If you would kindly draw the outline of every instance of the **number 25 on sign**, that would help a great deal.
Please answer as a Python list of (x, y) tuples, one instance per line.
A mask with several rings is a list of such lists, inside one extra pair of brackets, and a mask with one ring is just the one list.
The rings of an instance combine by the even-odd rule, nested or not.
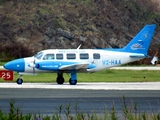
[(0, 77), (5, 80), (9, 81), (13, 81), (13, 71), (7, 70), (0, 70)]

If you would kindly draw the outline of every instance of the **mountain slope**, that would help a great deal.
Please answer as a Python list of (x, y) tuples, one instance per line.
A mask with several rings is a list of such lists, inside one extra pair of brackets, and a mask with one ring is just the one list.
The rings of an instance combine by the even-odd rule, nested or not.
[(159, 12), (159, 7), (157, 1), (139, 0), (78, 0), (17, 0), (2, 0), (0, 7), (0, 42), (1, 46), (0, 50), (2, 51), (1, 56), (6, 60), (9, 56), (13, 56), (10, 59), (27, 56), (30, 56), (43, 49), (52, 48), (56, 49), (61, 48), (77, 48), (81, 43), (83, 48), (115, 48), (124, 47), (137, 33), (143, 26), (147, 24), (154, 23), (158, 26), (153, 40), (150, 52), (152, 56), (156, 50), (159, 50), (159, 33), (158, 35), (160, 21), (159, 20), (160, 16), (158, 10)]

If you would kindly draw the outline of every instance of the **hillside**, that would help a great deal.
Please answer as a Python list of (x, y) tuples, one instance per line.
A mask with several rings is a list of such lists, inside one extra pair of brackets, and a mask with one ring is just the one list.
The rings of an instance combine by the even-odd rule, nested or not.
[[(159, 32), (160, 20), (159, 7), (158, 0), (151, 1), (147, 0), (33, 0), (0, 0), (0, 53), (1, 61), (6, 61), (12, 59), (26, 56), (30, 56), (43, 49), (54, 48), (54, 49), (63, 48), (76, 48), (82, 43), (81, 49), (88, 48), (120, 48), (125, 46), (137, 33), (144, 25), (148, 24), (153, 23), (157, 24), (157, 28), (149, 51), (150, 55), (154, 55), (157, 50), (159, 51), (160, 40), (159, 39), (160, 35)], [(149, 63), (144, 60), (140, 63)]]

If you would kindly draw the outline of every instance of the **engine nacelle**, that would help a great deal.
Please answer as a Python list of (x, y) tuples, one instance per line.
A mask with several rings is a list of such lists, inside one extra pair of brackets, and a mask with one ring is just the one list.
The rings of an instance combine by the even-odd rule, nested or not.
[(35, 68), (35, 64), (33, 63), (31, 63), (27, 65), (30, 66), (28, 67)]

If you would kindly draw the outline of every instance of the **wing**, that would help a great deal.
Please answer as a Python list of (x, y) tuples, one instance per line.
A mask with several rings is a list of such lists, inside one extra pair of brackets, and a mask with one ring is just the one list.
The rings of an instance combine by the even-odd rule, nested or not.
[(76, 70), (83, 69), (87, 69), (89, 64), (87, 63), (76, 63), (78, 64), (65, 65), (60, 67), (59, 69), (62, 70), (72, 70), (72, 69)]

